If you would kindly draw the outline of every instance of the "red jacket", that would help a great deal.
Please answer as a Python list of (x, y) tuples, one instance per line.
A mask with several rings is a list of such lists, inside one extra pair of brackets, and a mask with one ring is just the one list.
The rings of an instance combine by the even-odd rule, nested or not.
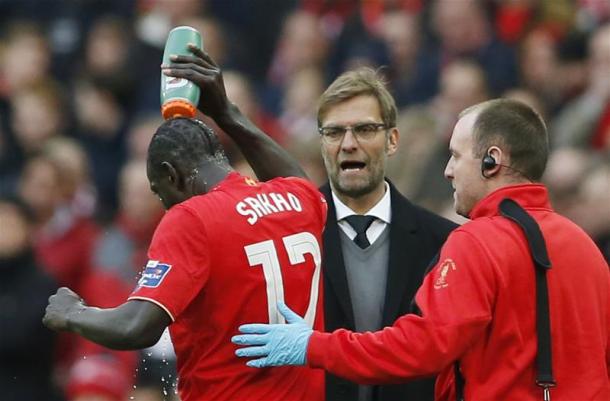
[(577, 226), (551, 209), (545, 186), (532, 184), (506, 187), (493, 192), (475, 206), (471, 214), (472, 221), (455, 230), (442, 248), (439, 262), (425, 279), (415, 298), (422, 316), (411, 314), (399, 318), (393, 326), (375, 333), (353, 333), (342, 329), (331, 333), (314, 333), (309, 342), (307, 358), (308, 364), (361, 383), (395, 383), (440, 372), (436, 388), (436, 400), (454, 400), (453, 362), (459, 359), (465, 382), (465, 400), (542, 400), (542, 390), (535, 385), (536, 332), (535, 327), (535, 274), (526, 239), (517, 224), (499, 215), (498, 206), (501, 200), (508, 197), (516, 201), (532, 215), (541, 227), (547, 246), (552, 268), (548, 273), (553, 361), (553, 372), (558, 386), (550, 391), (553, 400), (610, 400), (609, 370), (610, 280), (608, 265), (591, 239)]

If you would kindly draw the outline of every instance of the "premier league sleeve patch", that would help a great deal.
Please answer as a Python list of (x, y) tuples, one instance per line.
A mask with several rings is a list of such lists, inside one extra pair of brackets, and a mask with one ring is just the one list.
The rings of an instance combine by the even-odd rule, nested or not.
[(171, 265), (162, 263), (158, 261), (150, 260), (147, 264), (145, 269), (138, 283), (138, 287), (146, 287), (153, 288), (158, 287), (171, 268)]

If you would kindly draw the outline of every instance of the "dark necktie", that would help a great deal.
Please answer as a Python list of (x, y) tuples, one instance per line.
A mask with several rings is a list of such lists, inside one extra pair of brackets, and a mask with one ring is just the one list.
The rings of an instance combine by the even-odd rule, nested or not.
[(377, 217), (372, 216), (362, 215), (352, 215), (345, 218), (345, 219), (353, 228), (357, 234), (353, 241), (361, 248), (364, 249), (368, 247), (370, 243), (366, 236), (366, 231)]

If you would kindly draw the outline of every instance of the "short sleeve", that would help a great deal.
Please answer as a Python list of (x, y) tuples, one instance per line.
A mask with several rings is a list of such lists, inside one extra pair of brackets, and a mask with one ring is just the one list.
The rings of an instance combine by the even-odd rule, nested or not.
[(137, 286), (128, 299), (136, 299), (145, 300), (155, 303), (166, 311), (174, 322), (206, 284), (210, 271), (210, 262), (208, 241), (204, 226), (192, 210), (182, 204), (173, 207), (163, 218), (155, 231), (148, 254), (149, 260), (144, 268)]

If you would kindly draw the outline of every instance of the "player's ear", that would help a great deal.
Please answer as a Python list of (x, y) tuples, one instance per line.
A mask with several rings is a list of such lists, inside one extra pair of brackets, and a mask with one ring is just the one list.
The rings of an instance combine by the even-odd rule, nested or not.
[(162, 176), (171, 184), (175, 186), (179, 185), (179, 174), (177, 170), (170, 162), (165, 161), (161, 163)]

